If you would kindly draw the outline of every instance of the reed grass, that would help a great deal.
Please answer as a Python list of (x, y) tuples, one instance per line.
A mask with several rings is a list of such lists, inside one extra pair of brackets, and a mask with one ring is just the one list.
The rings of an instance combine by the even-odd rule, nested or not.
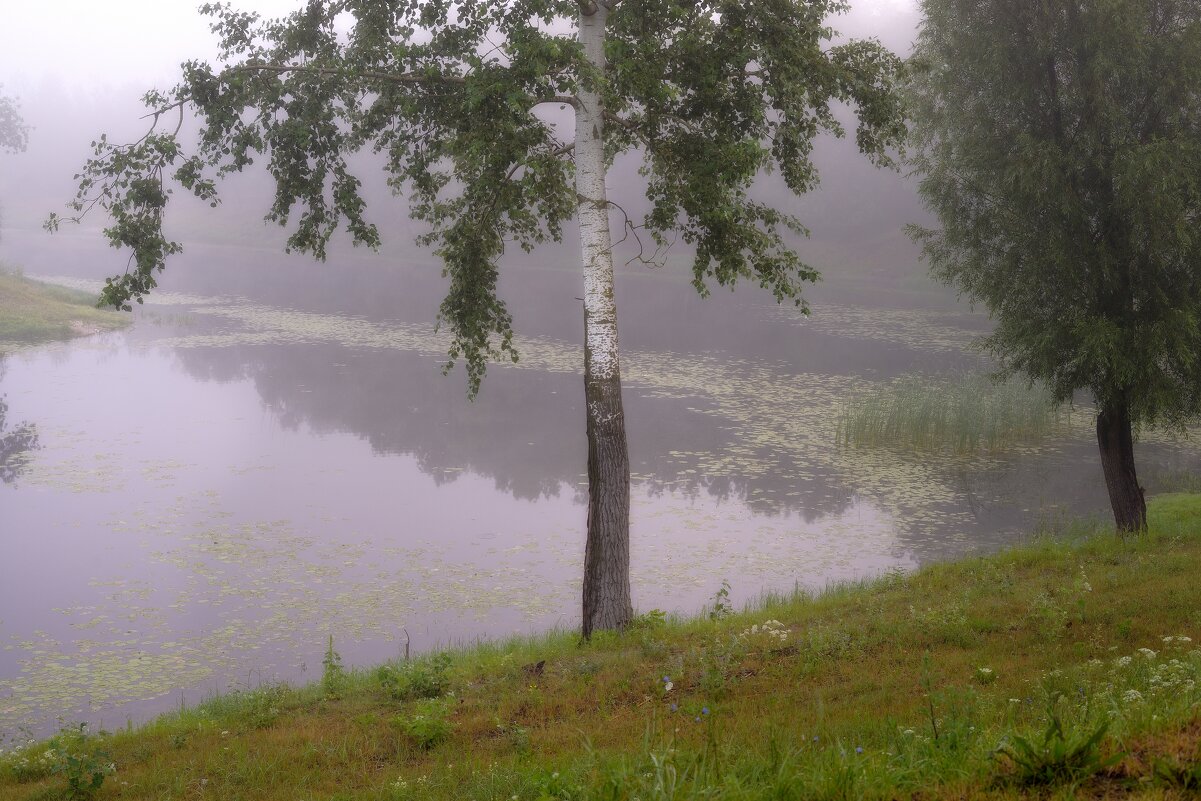
[(1015, 378), (1000, 383), (982, 375), (969, 374), (953, 377), (906, 376), (896, 380), (876, 392), (848, 401), (839, 419), (837, 432), (838, 442), (845, 447), (879, 447), (926, 452), (948, 452), (958, 454), (973, 454), (1003, 451), (1021, 445), (1036, 444), (1058, 431), (1066, 413), (1057, 411), (1048, 390)]

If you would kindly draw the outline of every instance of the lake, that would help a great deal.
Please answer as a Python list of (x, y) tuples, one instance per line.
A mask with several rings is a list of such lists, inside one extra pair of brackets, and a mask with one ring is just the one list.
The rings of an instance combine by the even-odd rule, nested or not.
[[(387, 258), (349, 253), (320, 266), (265, 248), (195, 247), (174, 263), (129, 330), (11, 352), (0, 363), (0, 392), (7, 404), (0, 442), (0, 735), (13, 740), (81, 720), (111, 728), (231, 689), (318, 678), (328, 636), (349, 665), (363, 666), (444, 646), (578, 625), (586, 493), (579, 268), (567, 254), (532, 260), (509, 257), (502, 286), (516, 317), (520, 363), (491, 367), (478, 400), (468, 401), (461, 370), (442, 376), (446, 342), (433, 326), (441, 282), (437, 265), (424, 254)], [(697, 298), (684, 269), (623, 270), (617, 288), (632, 475), (632, 584), (636, 608), (696, 613), (727, 580), (734, 601), (867, 577), (1016, 542), (1040, 525), (1068, 516), (1109, 514), (1088, 409), (1071, 411), (1047, 442), (995, 455), (965, 457), (838, 446), (837, 423), (846, 403), (901, 375), (960, 373), (988, 369), (968, 347), (989, 323), (910, 270), (834, 272), (810, 294), (815, 314), (807, 319), (752, 287)], [(125, 263), (94, 237), (12, 232), (1, 255), (32, 274), (90, 289)], [(1152, 490), (1199, 466), (1197, 445), (1148, 434), (1139, 445), (1140, 473)]]

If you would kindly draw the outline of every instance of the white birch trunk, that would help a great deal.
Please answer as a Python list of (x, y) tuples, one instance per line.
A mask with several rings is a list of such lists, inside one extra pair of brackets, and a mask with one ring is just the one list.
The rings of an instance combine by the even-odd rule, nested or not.
[[(585, 394), (589, 451), (589, 504), (583, 588), (583, 633), (586, 638), (595, 630), (623, 628), (632, 617), (629, 577), (629, 464), (622, 404), (612, 254), (605, 181), (604, 114), (601, 93), (583, 88), (577, 95), (575, 145), (576, 186), (585, 290)], [(605, 65), (604, 45), (607, 9), (602, 1), (581, 5), (579, 36), (587, 61), (603, 72)]]

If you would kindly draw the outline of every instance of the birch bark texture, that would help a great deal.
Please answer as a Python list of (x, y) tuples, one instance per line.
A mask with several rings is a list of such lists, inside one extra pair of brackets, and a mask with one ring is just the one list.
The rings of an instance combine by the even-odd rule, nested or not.
[[(834, 43), (826, 18), (846, 9), (841, 0), (510, 0), (309, 0), (304, 9), (281, 19), (264, 19), (217, 2), (201, 6), (221, 44), (217, 62), (186, 61), (181, 82), (170, 91), (146, 93), (152, 129), (135, 143), (117, 144), (102, 136), (82, 171), (69, 216), (49, 219), (51, 230), (98, 209), (110, 217), (106, 231), (114, 246), (131, 248), (131, 270), (106, 282), (102, 300), (125, 309), (156, 287), (156, 276), (183, 245), (163, 235), (164, 213), (176, 188), (216, 205), (223, 177), (261, 165), (275, 182), (275, 197), (265, 216), (289, 230), (288, 247), (324, 259), (330, 238), (344, 230), (353, 242), (375, 247), (381, 240), (356, 171), (371, 163), (429, 229), (417, 242), (435, 250), (449, 284), (437, 318), (450, 337), (446, 370), (462, 362), (474, 396), (490, 363), (517, 359), (512, 316), (497, 291), (500, 254), (513, 245), (525, 250), (561, 240), (566, 225), (578, 221), (584, 279), (584, 374), (589, 492), (582, 600), (582, 632), (621, 628), (631, 620), (629, 524), (630, 478), (623, 410), (606, 171), (618, 152), (641, 154), (649, 212), (627, 223), (660, 248), (674, 241), (692, 257), (692, 282), (699, 292), (749, 279), (803, 308), (802, 287), (817, 276), (783, 236), (804, 231), (799, 219), (749, 197), (755, 176), (775, 168), (794, 192), (804, 193), (817, 182), (810, 156), (815, 136), (846, 133), (832, 109), (836, 103), (854, 107), (859, 149), (876, 164), (887, 164), (905, 132), (896, 86), (902, 62), (874, 41)], [(551, 116), (536, 112), (549, 105), (574, 111), (574, 136), (568, 142)]]
[[(629, 574), (630, 552), (629, 512), (630, 500), (629, 456), (623, 411), (613, 259), (606, 181), (604, 99), (598, 87), (584, 83), (577, 94), (575, 106), (575, 167), (578, 216), (584, 278), (584, 381), (588, 451), (588, 503), (584, 574), (582, 585), (582, 635), (588, 639), (594, 630), (619, 629), (629, 624), (633, 613)], [(603, 75), (606, 67), (605, 40), (608, 7), (602, 2), (580, 7), (579, 38), (584, 58), (598, 75)]]

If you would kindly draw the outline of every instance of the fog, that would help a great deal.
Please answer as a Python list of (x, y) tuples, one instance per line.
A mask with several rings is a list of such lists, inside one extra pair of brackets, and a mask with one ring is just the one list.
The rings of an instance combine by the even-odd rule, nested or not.
[[(49, 81), (60, 81), (89, 91), (102, 87), (169, 85), (178, 75), (178, 63), (189, 58), (212, 59), (217, 55), (215, 40), (208, 28), (208, 19), (195, 12), (200, 3), (193, 0), (107, 0), (104, 4), (79, 0), (63, 0), (53, 3), (8, 4), (3, 13), (4, 25), (0, 31), (0, 81), (18, 94), (31, 94)], [(834, 18), (834, 29), (849, 37), (874, 37), (901, 54), (908, 48), (916, 21), (915, 0), (853, 0), (849, 13)], [(300, 0), (242, 0), (231, 5), (269, 17), (290, 13), (306, 5)]]
[[(124, 0), (111, 3), (22, 4), (6, 11), (0, 35), (0, 93), (17, 98), (30, 132), (28, 151), (20, 154), (0, 154), (0, 259), (11, 261), (23, 254), (4, 249), (5, 232), (37, 230), (51, 211), (63, 212), (76, 187), (72, 179), (90, 152), (90, 142), (104, 132), (114, 141), (132, 141), (146, 130), (140, 97), (148, 88), (167, 89), (177, 81), (179, 61), (189, 58), (214, 58), (214, 38), (192, 3)], [(822, 270), (846, 267), (916, 271), (917, 252), (900, 231), (904, 224), (925, 219), (910, 182), (897, 172), (876, 169), (857, 153), (852, 141), (821, 138), (814, 153), (823, 180), (820, 189), (799, 199), (776, 181), (762, 181), (759, 196), (795, 213), (812, 232), (810, 241), (797, 244), (807, 262)], [(167, 232), (182, 242), (247, 243), (282, 248), (286, 233), (261, 222), (273, 190), (262, 171), (252, 169), (221, 186), (222, 207), (214, 211), (177, 195), (167, 218)], [(842, 37), (876, 37), (899, 54), (908, 51), (917, 19), (911, 0), (859, 0), (849, 13), (832, 21)], [(404, 201), (391, 196), (371, 158), (362, 157), (359, 170), (370, 203), (368, 215), (382, 230), (385, 254), (413, 256), (412, 237), (420, 230), (408, 220)], [(640, 207), (637, 154), (621, 160), (610, 177), (613, 199), (632, 211)], [(260, 0), (242, 5), (269, 16), (292, 11), (299, 4), (285, 0)], [(560, 263), (577, 250), (574, 241), (539, 252), (535, 258)], [(333, 242), (333, 255), (346, 253), (350, 244), (343, 237)], [(94, 231), (105, 221), (96, 214), (83, 228)]]

